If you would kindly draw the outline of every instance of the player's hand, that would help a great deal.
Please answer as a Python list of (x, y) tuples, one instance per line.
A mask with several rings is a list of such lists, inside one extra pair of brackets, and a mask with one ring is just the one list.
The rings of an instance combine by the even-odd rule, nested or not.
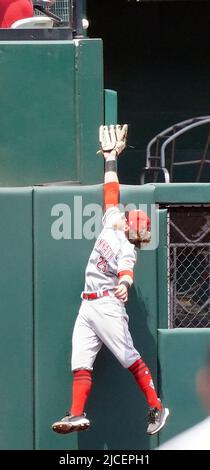
[(116, 287), (114, 292), (116, 297), (120, 300), (124, 302), (126, 302), (128, 299), (128, 290), (126, 286), (122, 284), (120, 285), (117, 286), (119, 287)]
[(125, 148), (126, 147), (128, 128), (128, 124), (123, 124), (125, 125), (116, 125), (104, 126), (100, 126), (99, 131), (99, 139), (101, 147), (101, 149), (98, 153), (103, 153), (105, 159), (107, 156), (107, 154), (112, 153), (110, 152), (115, 153), (116, 156), (119, 156)]

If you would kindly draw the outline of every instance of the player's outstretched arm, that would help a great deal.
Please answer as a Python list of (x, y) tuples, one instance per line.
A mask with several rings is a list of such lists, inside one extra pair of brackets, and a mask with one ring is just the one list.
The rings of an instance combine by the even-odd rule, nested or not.
[(100, 126), (99, 133), (99, 138), (101, 149), (100, 153), (102, 153), (105, 160), (104, 188), (104, 205), (105, 211), (112, 206), (118, 205), (119, 201), (119, 182), (117, 174), (117, 165), (116, 161), (118, 157), (126, 147), (128, 125), (126, 124), (122, 126), (120, 125)]

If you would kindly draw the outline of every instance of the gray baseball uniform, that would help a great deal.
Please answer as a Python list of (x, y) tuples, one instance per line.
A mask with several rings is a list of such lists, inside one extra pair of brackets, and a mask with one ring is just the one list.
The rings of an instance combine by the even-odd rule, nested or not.
[(134, 246), (129, 242), (123, 230), (115, 230), (113, 226), (117, 218), (122, 216), (118, 207), (112, 207), (106, 211), (102, 220), (103, 224), (103, 228), (94, 246), (88, 262), (85, 274), (85, 284), (84, 293), (88, 294), (94, 292), (102, 293), (102, 291), (108, 291), (109, 295), (105, 297), (102, 296), (93, 300), (83, 300), (79, 312), (75, 325), (73, 333), (72, 350), (72, 370), (81, 369), (92, 369), (97, 354), (104, 343), (108, 348), (125, 368), (130, 367), (140, 356), (138, 352), (134, 347), (128, 326), (128, 316), (123, 302), (115, 297), (114, 293), (114, 289), (118, 284), (118, 274), (121, 272), (132, 271), (136, 260), (136, 254)]

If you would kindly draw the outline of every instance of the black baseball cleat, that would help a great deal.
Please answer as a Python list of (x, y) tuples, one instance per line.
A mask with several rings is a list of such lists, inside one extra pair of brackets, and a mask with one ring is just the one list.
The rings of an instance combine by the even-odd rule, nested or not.
[(90, 422), (86, 417), (85, 413), (79, 416), (75, 416), (68, 414), (63, 418), (59, 421), (53, 423), (52, 427), (53, 431), (54, 431), (61, 434), (65, 434), (73, 432), (83, 431), (88, 429), (90, 426)]
[(162, 429), (166, 422), (167, 418), (169, 415), (169, 409), (167, 408), (158, 409), (153, 407), (154, 408), (150, 408), (148, 414), (148, 423), (147, 434), (151, 435), (155, 434)]

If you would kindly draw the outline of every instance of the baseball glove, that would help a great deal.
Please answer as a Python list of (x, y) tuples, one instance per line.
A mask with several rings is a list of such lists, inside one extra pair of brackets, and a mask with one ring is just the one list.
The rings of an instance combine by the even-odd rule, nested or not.
[(125, 149), (127, 140), (128, 127), (127, 123), (123, 125), (116, 125), (104, 126), (100, 126), (99, 131), (99, 139), (101, 147), (101, 149), (98, 153), (110, 152), (114, 150), (115, 151), (117, 156)]

